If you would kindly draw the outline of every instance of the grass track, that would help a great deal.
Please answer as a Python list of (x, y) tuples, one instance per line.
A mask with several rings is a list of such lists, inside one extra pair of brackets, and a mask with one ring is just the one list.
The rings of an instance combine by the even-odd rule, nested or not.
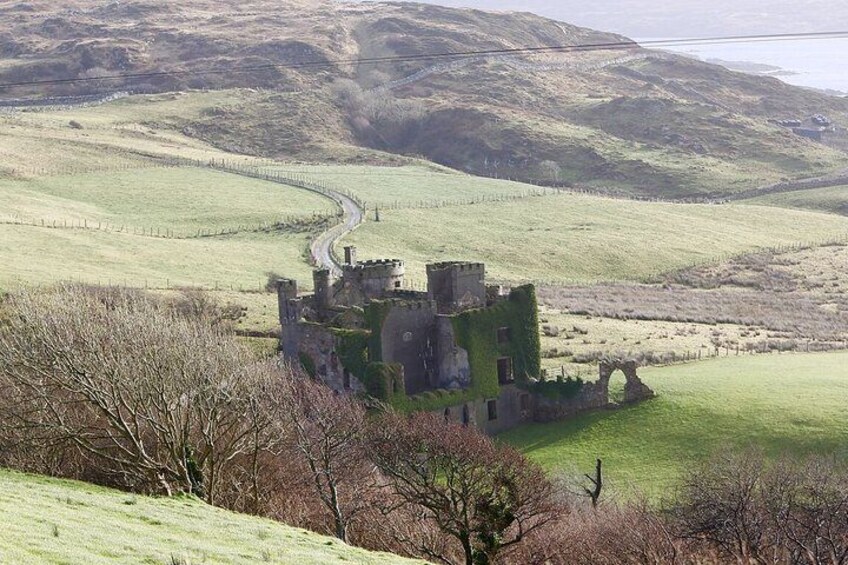
[[(660, 395), (656, 399), (618, 411), (593, 413), (568, 422), (530, 425), (499, 436), (504, 440), (517, 446), (551, 472), (576, 477), (591, 470), (596, 458), (604, 459), (608, 483), (612, 491), (628, 496), (639, 490), (653, 497), (663, 494), (673, 487), (686, 467), (725, 447), (742, 449), (756, 445), (773, 456), (784, 452), (796, 456), (808, 454), (831, 454), (848, 461), (848, 352), (821, 354), (790, 354), (724, 358), (687, 365), (642, 369), (639, 376)], [(620, 383), (624, 378), (618, 373), (616, 377)]]
[(359, 245), (361, 255), (367, 258), (402, 257), (407, 261), (407, 273), (424, 278), (424, 263), (436, 260), (465, 259), (485, 262), (491, 278), (513, 281), (530, 280), (561, 283), (595, 281), (600, 279), (635, 280), (718, 257), (781, 244), (842, 237), (848, 232), (848, 219), (832, 215), (759, 206), (677, 204), (629, 201), (573, 194), (529, 198), (514, 202), (490, 203), (422, 210), (391, 210), (382, 215), (381, 223), (369, 222), (343, 241)]
[(370, 552), (347, 546), (336, 540), (263, 519), (228, 512), (191, 498), (160, 499), (132, 495), (71, 481), (63, 481), (0, 470), (0, 562), (24, 564), (77, 564), (104, 565), (134, 563), (168, 565), (174, 557), (190, 563), (225, 564), (270, 563), (300, 565), (334, 563), (381, 564), (414, 563), (396, 556)]

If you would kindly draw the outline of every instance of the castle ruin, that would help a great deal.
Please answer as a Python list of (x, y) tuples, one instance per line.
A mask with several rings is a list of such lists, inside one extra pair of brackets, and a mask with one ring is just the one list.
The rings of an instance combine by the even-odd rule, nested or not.
[[(297, 282), (288, 278), (277, 281), (282, 353), (285, 357), (338, 392), (363, 393), (404, 411), (420, 410), (438, 412), (447, 419), (475, 426), (491, 435), (536, 419), (535, 414), (551, 416), (559, 403), (537, 397), (532, 388), (541, 373), (537, 304), (533, 285), (520, 286), (505, 292), (501, 286), (486, 284), (484, 264), (468, 262), (445, 262), (426, 265), (427, 289), (420, 292), (404, 288), (405, 264), (397, 259), (358, 261), (355, 247), (346, 247), (340, 276), (334, 277), (328, 269), (313, 272), (313, 294), (300, 295)], [(580, 392), (587, 409), (608, 404), (608, 392), (588, 383)], [(579, 411), (582, 402), (569, 401), (566, 412)]]

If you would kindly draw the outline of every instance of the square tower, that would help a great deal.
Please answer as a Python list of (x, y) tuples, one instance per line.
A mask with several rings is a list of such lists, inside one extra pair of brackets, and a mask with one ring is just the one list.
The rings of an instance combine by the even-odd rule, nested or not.
[(428, 298), (436, 302), (439, 313), (453, 313), (469, 309), (482, 307), (486, 306), (485, 267), (483, 263), (457, 262), (444, 262), (427, 265), (428, 289)]

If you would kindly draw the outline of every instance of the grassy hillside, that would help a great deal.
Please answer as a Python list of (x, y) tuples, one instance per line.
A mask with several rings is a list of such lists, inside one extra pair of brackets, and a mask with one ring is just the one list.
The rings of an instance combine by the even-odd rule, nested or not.
[(333, 186), (342, 187), (359, 197), (368, 207), (395, 208), (433, 207), (448, 204), (463, 203), (502, 198), (509, 199), (539, 193), (553, 193), (555, 189), (545, 189), (518, 182), (492, 179), (459, 173), (455, 170), (419, 164), (391, 167), (359, 165), (310, 165), (286, 164), (270, 168), (286, 172), (302, 173)]
[(51, 229), (30, 226), (0, 225), (0, 286), (21, 283), (47, 283), (59, 280), (71, 280), (95, 284), (117, 284), (135, 287), (154, 287), (191, 285), (231, 287), (258, 290), (266, 283), (265, 273), (274, 270), (283, 275), (311, 281), (311, 271), (305, 255), (309, 239), (309, 234), (276, 235), (272, 234), (253, 234), (187, 239), (170, 239), (93, 230)]
[(22, 181), (0, 180), (1, 220), (17, 219), (76, 224), (85, 220), (90, 227), (105, 224), (137, 228), (166, 230), (182, 235), (194, 235), (198, 230), (235, 229), (239, 227), (257, 229), (262, 225), (308, 217), (312, 214), (333, 214), (336, 210), (332, 202), (318, 195), (303, 190), (226, 173), (196, 168), (142, 168), (125, 171), (49, 176)]
[(786, 208), (807, 209), (844, 215), (848, 215), (848, 186), (838, 186), (825, 188), (802, 190), (768, 195), (755, 198), (747, 201), (754, 204), (772, 205)]
[[(593, 413), (568, 422), (526, 426), (501, 436), (506, 441), (517, 446), (552, 473), (575, 477), (592, 469), (596, 457), (604, 460), (610, 491), (624, 496), (639, 491), (655, 496), (667, 494), (686, 467), (724, 448), (740, 449), (756, 447), (773, 456), (783, 453), (798, 456), (815, 453), (831, 455), (848, 461), (848, 418), (844, 406), (848, 393), (848, 352), (822, 354), (794, 354), (729, 357), (694, 364), (640, 369), (640, 377), (659, 394), (656, 399), (618, 411)], [(618, 373), (612, 384), (623, 386), (624, 377)]]
[[(207, 0), (182, 0), (165, 8), (149, 0), (105, 5), (95, 0), (79, 0), (61, 5), (37, 0), (1, 8), (7, 28), (0, 36), (0, 83), (166, 70), (190, 72), (139, 79), (98, 81), (6, 89), (6, 97), (117, 91), (168, 92), (210, 88), (210, 92), (173, 96), (170, 116), (162, 115), (163, 101), (144, 107), (133, 121), (120, 123), (112, 135), (132, 134), (134, 142), (120, 158), (136, 163), (142, 146), (160, 150), (165, 139), (187, 152), (204, 153), (201, 141), (231, 152), (305, 161), (395, 164), (409, 162), (412, 155), (482, 176), (559, 184), (579, 184), (601, 189), (672, 198), (722, 195), (782, 180), (820, 175), (846, 165), (846, 153), (795, 136), (767, 120), (825, 113), (841, 124), (848, 122), (848, 101), (787, 86), (779, 81), (743, 75), (692, 60), (647, 52), (623, 37), (561, 23), (524, 13), (490, 13), (407, 3), (340, 3), (323, 0), (251, 1), (229, 6), (225, 14)], [(622, 51), (469, 60), (390, 90), (370, 90), (443, 62), (425, 60), (358, 66), (328, 64), (318, 69), (288, 69), (269, 65), (356, 58), (551, 45), (573, 45), (611, 42), (627, 47)], [(95, 158), (98, 142), (75, 130), (63, 138), (55, 136), (45, 145), (24, 130), (6, 134), (21, 141), (7, 152), (14, 158), (60, 150), (76, 139)], [(236, 67), (261, 69), (243, 72), (216, 72)], [(124, 108), (136, 103), (130, 100), (109, 107)], [(192, 72), (213, 69), (216, 75)]]
[(357, 244), (360, 254), (370, 258), (396, 256), (406, 258), (409, 275), (423, 277), (424, 263), (434, 260), (471, 258), (485, 262), (491, 278), (514, 281), (529, 280), (565, 283), (609, 279), (636, 280), (724, 255), (752, 250), (758, 247), (844, 236), (848, 228), (848, 220), (834, 215), (785, 210), (770, 207), (737, 205), (690, 205), (629, 201), (574, 194), (562, 194), (528, 198), (512, 202), (501, 202), (439, 208), (392, 210), (381, 214), (381, 223), (369, 222), (343, 241)]
[(159, 499), (133, 495), (71, 481), (64, 481), (0, 470), (0, 515), (3, 525), (0, 529), (0, 560), (4, 563), (29, 563), (52, 564), (82, 563), (97, 565), (136, 563), (167, 565), (173, 563), (242, 564), (252, 563), (303, 564), (349, 563), (375, 564), (414, 563), (396, 556), (369, 552), (347, 546), (336, 540), (267, 520), (233, 513), (211, 506), (192, 498)]

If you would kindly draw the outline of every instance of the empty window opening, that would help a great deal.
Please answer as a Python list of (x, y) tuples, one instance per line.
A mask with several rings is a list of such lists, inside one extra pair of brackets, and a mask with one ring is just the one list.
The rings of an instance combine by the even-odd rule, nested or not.
[(520, 410), (524, 413), (529, 412), (530, 408), (530, 396), (527, 394), (522, 394), (520, 397)]
[(401, 281), (395, 281), (394, 283), (394, 287), (397, 288), (401, 288), (402, 284)]
[(444, 418), (446, 422), (449, 422), (451, 418), (451, 411), (449, 407), (444, 409)]
[(497, 400), (490, 400), (487, 402), (488, 420), (490, 421), (497, 420)]
[(497, 364), (498, 376), (499, 384), (503, 385), (511, 383), (514, 381), (513, 374), (512, 361), (510, 357), (499, 358)]
[(506, 344), (511, 342), (512, 337), (511, 328), (507, 327), (502, 327), (497, 330), (497, 336), (498, 344)]
[(470, 412), (467, 404), (463, 405), (462, 416), (462, 421), (463, 425), (468, 425), (470, 422)]
[(345, 369), (343, 372), (343, 386), (345, 390), (349, 390), (351, 387), (351, 375), (349, 371)]

